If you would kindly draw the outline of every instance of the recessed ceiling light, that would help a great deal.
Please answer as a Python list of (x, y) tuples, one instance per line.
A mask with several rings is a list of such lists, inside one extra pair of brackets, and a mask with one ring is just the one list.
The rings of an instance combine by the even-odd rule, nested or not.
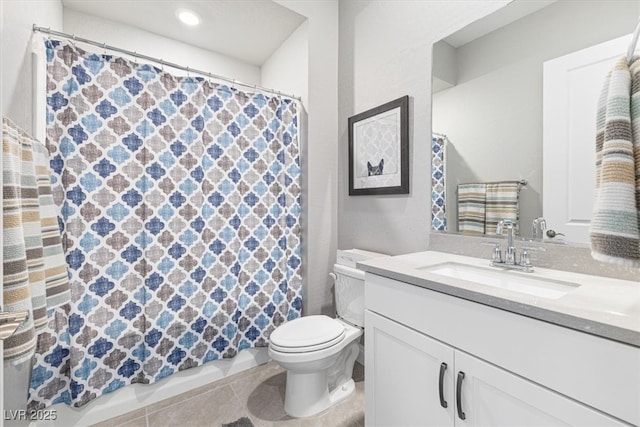
[(192, 26), (196, 26), (200, 23), (200, 19), (198, 15), (194, 12), (190, 10), (186, 9), (176, 9), (176, 17), (182, 22), (186, 25)]

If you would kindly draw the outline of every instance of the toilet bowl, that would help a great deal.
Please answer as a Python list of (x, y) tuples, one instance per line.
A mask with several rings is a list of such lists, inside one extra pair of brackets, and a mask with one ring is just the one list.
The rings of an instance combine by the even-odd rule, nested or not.
[(284, 409), (287, 414), (293, 417), (306, 417), (319, 413), (347, 397), (355, 390), (355, 384), (352, 378), (353, 367), (360, 350), (359, 339), (363, 334), (364, 318), (364, 272), (354, 268), (356, 261), (385, 255), (356, 250), (338, 252), (338, 263), (334, 267), (334, 274), (337, 315), (336, 319), (323, 315), (306, 316), (285, 323), (273, 331), (270, 337), (269, 356), (287, 371)]
[[(272, 335), (269, 350), (270, 357), (284, 368), (287, 372), (285, 396), (285, 412), (292, 417), (305, 417), (321, 412), (349, 395), (355, 388), (352, 376), (353, 366), (359, 351), (358, 339), (362, 334), (362, 329), (323, 315), (304, 317), (288, 323), (277, 329)], [(291, 345), (296, 341), (294, 332), (287, 330), (287, 325), (307, 327), (315, 332), (308, 341), (306, 346), (295, 347)], [(287, 339), (294, 336), (293, 340)]]

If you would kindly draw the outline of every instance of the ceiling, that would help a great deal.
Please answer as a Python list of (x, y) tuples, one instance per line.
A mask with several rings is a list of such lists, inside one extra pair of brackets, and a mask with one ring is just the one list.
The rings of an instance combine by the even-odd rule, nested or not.
[[(272, 54), (306, 18), (270, 0), (214, 0), (204, 1), (185, 0), (132, 0), (128, 1), (108, 0), (63, 0), (64, 7), (128, 25), (153, 33), (235, 58), (252, 65), (261, 66)], [(177, 8), (186, 8), (198, 13), (202, 22), (196, 27), (189, 27), (181, 23), (174, 14)]]
[(468, 25), (462, 29), (443, 39), (450, 45), (457, 48), (466, 44), (491, 32), (516, 21), (521, 18), (544, 8), (558, 0), (512, 0), (511, 2), (491, 14)]

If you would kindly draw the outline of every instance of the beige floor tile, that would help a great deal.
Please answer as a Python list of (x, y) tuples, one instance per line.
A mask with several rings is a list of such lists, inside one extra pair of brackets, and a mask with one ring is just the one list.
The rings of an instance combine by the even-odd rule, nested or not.
[(205, 385), (175, 396), (147, 406), (148, 412), (150, 413), (159, 411), (165, 408), (179, 403), (183, 401), (203, 394), (227, 385), (227, 378), (225, 378)]
[(229, 423), (245, 416), (246, 412), (244, 405), (241, 405), (230, 386), (223, 386), (167, 407), (155, 412), (148, 412), (148, 422), (150, 426), (158, 427), (167, 426), (219, 426), (223, 423)]
[(354, 393), (342, 402), (315, 416), (299, 419), (288, 417), (284, 411), (284, 397), (286, 381), (286, 372), (275, 361), (265, 364), (197, 389), (147, 407), (148, 418), (144, 418), (144, 409), (101, 423), (100, 427), (121, 425), (125, 427), (143, 427), (147, 425), (155, 427), (170, 426), (219, 426), (223, 423), (229, 423), (248, 416), (256, 427), (364, 427), (364, 367), (356, 362), (353, 375), (356, 386)]
[[(123, 426), (125, 425), (130, 427), (137, 426), (146, 426), (146, 412), (145, 408), (142, 408), (110, 419), (93, 425), (90, 427), (110, 427)], [(142, 419), (142, 422), (138, 421)], [(136, 422), (132, 424), (132, 422)]]
[(281, 369), (278, 365), (273, 366), (266, 366), (255, 374), (230, 383), (240, 402), (246, 407), (248, 414), (257, 426), (268, 425), (276, 421), (286, 421), (291, 419), (284, 411), (284, 396), (286, 380), (286, 372)]
[[(116, 426), (118, 427), (148, 427), (147, 420), (146, 416), (140, 418), (134, 419), (119, 425)], [(114, 425), (111, 425), (111, 427), (114, 427)]]

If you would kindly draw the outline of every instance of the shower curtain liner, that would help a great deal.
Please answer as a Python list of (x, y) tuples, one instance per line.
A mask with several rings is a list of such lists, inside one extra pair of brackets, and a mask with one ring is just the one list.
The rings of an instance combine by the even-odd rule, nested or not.
[(37, 409), (60, 402), (79, 407), (101, 395), (133, 383), (153, 383), (173, 373), (221, 358), (234, 357), (241, 349), (266, 346), (273, 328), (301, 314), (300, 217), (300, 179), (297, 104), (291, 99), (254, 94), (191, 77), (177, 77), (150, 65), (140, 65), (119, 57), (91, 54), (67, 42), (47, 39), (47, 137), (54, 198), (59, 210), (59, 223), (70, 277), (71, 303), (49, 310), (46, 330), (38, 338), (28, 406)]

